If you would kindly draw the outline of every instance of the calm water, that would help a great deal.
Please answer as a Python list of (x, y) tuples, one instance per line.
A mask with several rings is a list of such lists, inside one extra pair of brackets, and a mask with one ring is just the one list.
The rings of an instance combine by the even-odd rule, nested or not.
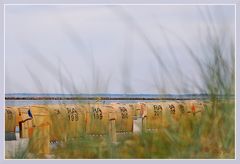
[[(5, 102), (5, 106), (21, 106), (30, 105), (51, 104), (71, 104), (88, 103), (92, 103), (97, 102), (93, 100), (91, 101), (87, 101), (71, 100), (6, 100)], [(146, 101), (132, 100), (131, 101), (125, 100), (108, 100), (104, 101), (99, 101), (106, 104), (114, 102), (124, 103), (128, 103), (143, 102), (158, 102), (161, 100), (150, 100)]]
[[(113, 97), (111, 98), (118, 97), (125, 97), (132, 98), (130, 97), (145, 98), (167, 98), (165, 97), (172, 98), (199, 98), (204, 99), (208, 98), (208, 95), (204, 94), (185, 94), (181, 95), (167, 94), (163, 95), (155, 94), (31, 94), (19, 93), (17, 94), (7, 94), (4, 96), (9, 97), (58, 97), (77, 97), (75, 96), (82, 97)], [(5, 102), (5, 106), (20, 106), (42, 104), (69, 104), (88, 103), (93, 103), (97, 101), (93, 100), (6, 100)], [(145, 102), (158, 102), (162, 100), (101, 100), (101, 102), (107, 104), (113, 102), (126, 103)]]

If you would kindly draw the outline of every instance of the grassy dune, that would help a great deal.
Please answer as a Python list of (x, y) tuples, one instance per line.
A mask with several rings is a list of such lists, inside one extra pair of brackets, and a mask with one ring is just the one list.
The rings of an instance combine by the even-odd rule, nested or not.
[[(70, 126), (67, 116), (66, 120), (62, 119), (58, 120), (50, 117), (50, 120), (57, 120), (51, 124), (50, 131), (45, 132), (43, 137), (43, 129), (37, 128), (30, 138), (26, 149), (18, 148), (15, 155), (9, 158), (43, 158), (84, 159), (100, 158), (109, 159), (129, 159), (136, 158), (159, 159), (198, 158), (234, 158), (235, 144), (234, 136), (235, 131), (234, 122), (234, 101), (230, 100), (216, 100), (213, 102), (209, 102), (205, 103), (204, 110), (200, 116), (186, 113), (176, 120), (170, 115), (165, 115), (165, 119), (169, 123), (165, 126), (154, 130), (146, 130), (133, 133), (129, 132), (127, 133), (122, 132), (117, 134), (117, 142), (112, 142), (112, 138), (108, 133), (92, 135), (86, 134), (82, 125), (82, 131), (76, 131), (79, 127)], [(96, 129), (102, 129), (102, 125), (98, 124), (94, 124)], [(46, 145), (51, 141), (50, 151), (46, 150)], [(46, 138), (46, 136), (52, 136), (52, 132), (56, 138)], [(87, 110), (87, 106), (83, 108)]]
[(163, 128), (156, 132), (149, 131), (137, 134), (123, 134), (119, 138), (118, 143), (114, 144), (111, 143), (108, 138), (104, 137), (96, 139), (87, 137), (77, 140), (69, 140), (52, 152), (55, 158), (133, 158), (169, 158), (173, 159), (178, 158), (234, 158), (235, 147), (234, 130), (235, 132), (234, 123), (234, 106), (233, 102), (226, 102), (218, 101), (212, 108), (206, 109), (206, 111), (201, 118), (197, 119), (193, 117), (184, 117), (179, 120), (179, 122), (172, 122), (168, 128)]

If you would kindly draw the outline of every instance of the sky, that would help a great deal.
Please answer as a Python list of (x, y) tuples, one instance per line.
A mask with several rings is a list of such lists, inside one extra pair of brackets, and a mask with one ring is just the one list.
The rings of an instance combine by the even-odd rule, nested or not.
[[(6, 5), (5, 10), (5, 93), (130, 93), (144, 94), (181, 93), (202, 93), (198, 86), (205, 87), (198, 66), (186, 49), (186, 45), (192, 49), (202, 61), (207, 60), (212, 57), (209, 50), (208, 26), (214, 27), (213, 33), (223, 39), (222, 46), (225, 50), (229, 50), (229, 42), (234, 39), (235, 16), (234, 6), (174, 5)], [(229, 59), (229, 52), (224, 56)]]

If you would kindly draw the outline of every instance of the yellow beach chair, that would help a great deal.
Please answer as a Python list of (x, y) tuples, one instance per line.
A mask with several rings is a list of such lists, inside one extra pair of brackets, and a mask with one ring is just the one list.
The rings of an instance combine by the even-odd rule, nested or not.
[(19, 123), (20, 137), (21, 138), (29, 138), (29, 128), (32, 128), (33, 124), (32, 123), (32, 116), (29, 115), (30, 107), (31, 106), (21, 106), (23, 107), (18, 107), (18, 119), (17, 119)]
[(8, 141), (12, 140), (16, 140), (16, 126), (18, 126), (17, 123), (17, 111), (16, 107), (5, 107), (5, 140), (9, 140)]
[(17, 122), (17, 109), (13, 107), (6, 107), (5, 110), (5, 132), (14, 132), (15, 134)]
[(108, 106), (105, 106), (102, 104), (95, 103), (97, 104), (89, 104), (87, 108), (86, 115), (86, 134), (93, 135), (104, 135), (109, 134), (109, 120), (110, 120), (112, 116), (114, 120), (114, 114), (112, 114), (112, 107)]
[(30, 138), (29, 151), (35, 154), (49, 154), (50, 152), (50, 122), (49, 111), (46, 105), (34, 105), (32, 106), (31, 106), (29, 111), (28, 112), (29, 115), (32, 116), (32, 127), (29, 128), (29, 136)]
[(113, 108), (113, 112), (115, 113), (116, 121), (116, 132), (133, 132), (133, 122), (134, 110), (127, 104), (119, 104), (113, 103), (109, 105)]
[(167, 121), (166, 116), (168, 108), (165, 106), (168, 105), (163, 102), (157, 102), (155, 103), (145, 103), (145, 107), (143, 109), (143, 113), (142, 118), (143, 116), (143, 130), (156, 130), (167, 126)]
[(86, 116), (87, 106), (75, 104), (73, 105), (65, 105), (64, 107), (67, 111), (67, 122), (68, 126), (67, 137), (70, 138), (75, 138), (79, 137), (84, 134), (85, 134), (86, 123), (85, 118), (86, 120)]

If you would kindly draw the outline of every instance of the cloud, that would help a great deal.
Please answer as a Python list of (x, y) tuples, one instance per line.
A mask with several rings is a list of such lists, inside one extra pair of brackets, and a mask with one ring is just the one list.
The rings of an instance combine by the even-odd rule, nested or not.
[[(195, 50), (199, 51), (199, 30), (201, 27), (201, 34), (207, 34), (206, 21), (202, 18), (207, 12), (206, 6), (121, 6), (85, 6), (87, 5), (50, 6), (40, 5), (16, 6), (12, 5), (6, 7), (6, 73), (8, 77), (6, 84), (6, 93), (23, 92), (41, 92), (62, 93), (61, 89), (62, 85), (76, 85), (77, 92), (86, 93), (104, 92), (119, 93), (125, 92), (123, 86), (124, 82), (131, 84), (132, 90), (137, 93), (155, 93), (159, 92), (154, 86), (154, 78), (152, 72), (156, 72), (159, 80), (168, 81), (166, 88), (174, 92), (175, 86), (170, 82), (172, 79), (161, 67), (144, 39), (139, 33), (138, 28), (148, 37), (151, 43), (168, 67), (172, 77), (179, 79), (178, 71), (174, 58), (180, 63), (180, 67), (186, 76), (198, 73), (191, 58), (175, 35), (184, 40)], [(229, 31), (233, 33), (234, 29), (234, 13), (231, 6), (208, 6), (209, 10), (213, 16), (213, 24), (219, 29), (228, 25)], [(34, 75), (42, 83), (44, 91), (39, 89), (30, 75)], [(133, 18), (135, 23), (131, 23), (122, 16), (118, 8), (124, 11), (124, 13)], [(174, 49), (175, 57), (172, 56), (165, 37), (168, 38), (171, 45)], [(64, 92), (74, 92), (73, 87), (65, 87)], [(159, 26), (163, 26), (167, 30), (163, 31)], [(181, 89), (185, 84), (178, 84)], [(50, 67), (55, 71), (55, 73), (51, 73)], [(110, 83), (106, 86), (108, 79), (110, 79)], [(199, 15), (199, 11), (202, 11), (203, 15)], [(123, 70), (128, 71), (127, 73), (122, 72)], [(46, 66), (46, 62), (51, 66)], [(31, 70), (32, 74), (28, 72)], [(24, 86), (27, 88), (20, 88)]]

